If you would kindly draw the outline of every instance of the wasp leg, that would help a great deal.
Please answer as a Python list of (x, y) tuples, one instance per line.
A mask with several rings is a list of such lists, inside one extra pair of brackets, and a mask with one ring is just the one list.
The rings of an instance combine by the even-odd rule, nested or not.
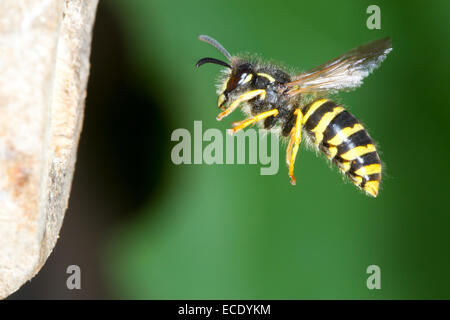
[(286, 162), (289, 167), (290, 165), (290, 163), (292, 151), (292, 147), (294, 143), (294, 139), (292, 133), (295, 129), (294, 127), (291, 131), (291, 133), (287, 149), (286, 150)]
[(291, 184), (294, 185), (296, 184), (296, 180), (294, 174), (294, 165), (296, 157), (301, 140), (301, 126), (303, 115), (300, 109), (296, 109), (293, 114), (297, 116), (295, 125), (291, 132), (290, 136), (291, 135), (287, 151), (287, 158), (286, 160), (289, 166), (289, 175), (291, 180)]
[(261, 99), (265, 99), (266, 93), (267, 92), (263, 89), (260, 89), (256, 90), (248, 91), (240, 96), (224, 111), (218, 115), (216, 119), (220, 121), (234, 111), (241, 103), (252, 99), (258, 96), (261, 96)]
[(271, 110), (258, 114), (255, 116), (251, 118), (238, 122), (233, 123), (234, 127), (235, 128), (229, 129), (226, 131), (231, 134), (232, 134), (245, 128), (250, 125), (255, 123), (268, 117), (278, 115), (278, 110), (276, 109), (271, 109)]

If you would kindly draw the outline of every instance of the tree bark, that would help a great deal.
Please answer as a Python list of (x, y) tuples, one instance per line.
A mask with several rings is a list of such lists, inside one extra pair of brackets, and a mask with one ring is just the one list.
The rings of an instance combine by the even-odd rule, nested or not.
[(0, 298), (4, 298), (17, 290), (38, 272), (55, 246), (68, 202), (76, 157), (77, 146), (82, 125), (84, 104), (89, 68), (89, 60), (92, 29), (98, 0), (0, 0)]

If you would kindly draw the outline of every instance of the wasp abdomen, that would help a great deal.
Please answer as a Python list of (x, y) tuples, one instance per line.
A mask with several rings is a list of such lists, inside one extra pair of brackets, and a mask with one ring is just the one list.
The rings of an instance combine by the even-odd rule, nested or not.
[(321, 99), (313, 102), (303, 108), (303, 127), (316, 146), (351, 179), (354, 184), (361, 188), (369, 194), (375, 197), (377, 196), (379, 185), (381, 178), (381, 163), (373, 141), (359, 121), (346, 110), (332, 101), (325, 99)]

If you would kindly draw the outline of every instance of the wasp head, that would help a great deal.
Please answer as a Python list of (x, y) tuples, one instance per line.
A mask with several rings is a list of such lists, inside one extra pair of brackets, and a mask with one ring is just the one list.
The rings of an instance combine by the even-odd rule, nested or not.
[(216, 40), (208, 36), (200, 35), (199, 39), (210, 44), (219, 50), (228, 60), (230, 64), (218, 59), (207, 57), (200, 59), (196, 64), (196, 68), (206, 63), (213, 63), (228, 68), (229, 71), (224, 79), (223, 83), (220, 87), (218, 94), (218, 107), (223, 109), (233, 93), (239, 91), (247, 85), (253, 78), (253, 67), (250, 63), (236, 59), (237, 58), (231, 56), (227, 50)]
[(247, 90), (247, 86), (253, 78), (253, 67), (251, 63), (245, 62), (240, 62), (233, 65), (229, 74), (224, 80), (218, 91), (218, 107), (223, 109), (227, 103), (234, 94), (239, 94), (243, 91)]

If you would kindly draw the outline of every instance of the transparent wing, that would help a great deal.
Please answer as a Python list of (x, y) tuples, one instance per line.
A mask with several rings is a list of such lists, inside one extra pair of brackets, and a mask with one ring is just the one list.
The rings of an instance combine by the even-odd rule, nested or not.
[(391, 38), (383, 38), (356, 48), (309, 71), (301, 74), (294, 78), (292, 82), (284, 84), (292, 88), (288, 93), (290, 96), (301, 93), (334, 93), (341, 90), (351, 90), (357, 88), (362, 84), (362, 80), (372, 72), (377, 67), (378, 67), (392, 49)]

